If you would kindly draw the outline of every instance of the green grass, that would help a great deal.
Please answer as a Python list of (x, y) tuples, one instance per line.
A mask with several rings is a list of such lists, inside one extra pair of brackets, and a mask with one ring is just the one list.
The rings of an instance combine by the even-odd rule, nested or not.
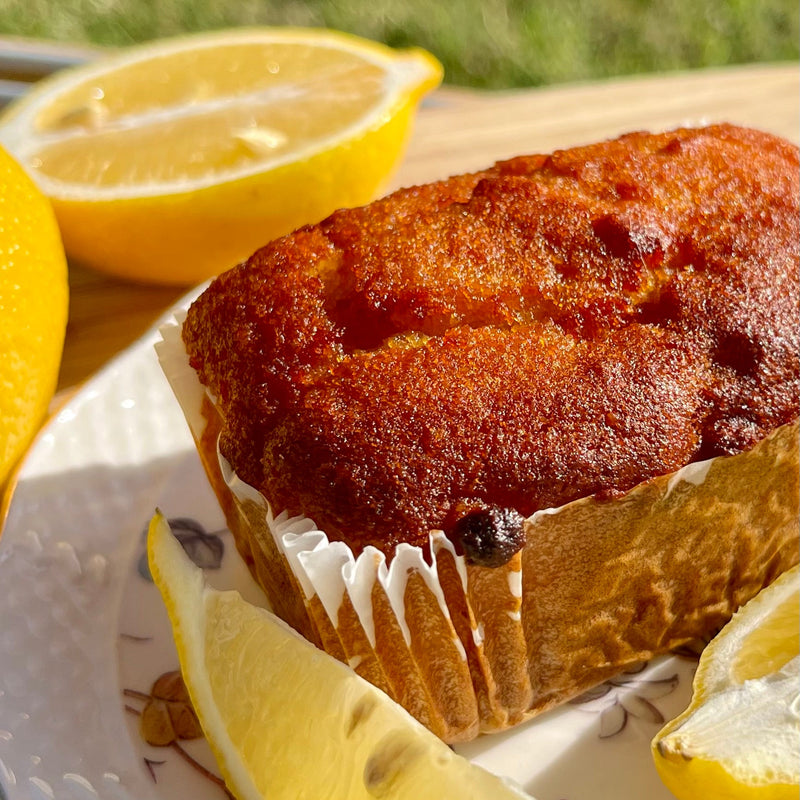
[(0, 0), (0, 34), (42, 37), (64, 41), (122, 45), (185, 32), (252, 24), (329, 26), (399, 46), (415, 44), (432, 51), (445, 65), (447, 83), (492, 88), (527, 86), (627, 74), (763, 61), (796, 60), (800, 57), (800, 5), (794, 0), (504, 0), (267, 0)]

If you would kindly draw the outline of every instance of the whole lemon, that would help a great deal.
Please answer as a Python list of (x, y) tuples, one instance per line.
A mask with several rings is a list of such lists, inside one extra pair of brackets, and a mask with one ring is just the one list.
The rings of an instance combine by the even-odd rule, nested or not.
[(56, 385), (66, 326), (68, 305), (67, 265), (57, 223), (49, 202), (19, 165), (4, 150), (0, 149), (0, 488), (4, 485), (12, 468), (24, 451), (44, 418)]

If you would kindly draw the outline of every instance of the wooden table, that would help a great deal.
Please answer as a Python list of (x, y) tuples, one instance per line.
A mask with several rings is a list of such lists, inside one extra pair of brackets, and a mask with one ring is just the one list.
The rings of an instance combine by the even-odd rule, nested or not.
[[(581, 85), (564, 85), (541, 89), (488, 93), (442, 88), (427, 99), (420, 110), (406, 156), (388, 188), (422, 182), (489, 165), (496, 160), (523, 153), (546, 152), (556, 148), (597, 140), (635, 129), (663, 129), (684, 124), (724, 120), (764, 128), (797, 142), (800, 137), (800, 74), (796, 64), (744, 66), (695, 72), (642, 76)], [(186, 289), (131, 284), (72, 264), (70, 271), (70, 312), (56, 404), (114, 356), (141, 336)], [(60, 63), (73, 63), (95, 57), (96, 51), (0, 38), (0, 78), (19, 79), (0, 81), (8, 97), (23, 90), (29, 81)], [(15, 62), (27, 65), (14, 73)]]

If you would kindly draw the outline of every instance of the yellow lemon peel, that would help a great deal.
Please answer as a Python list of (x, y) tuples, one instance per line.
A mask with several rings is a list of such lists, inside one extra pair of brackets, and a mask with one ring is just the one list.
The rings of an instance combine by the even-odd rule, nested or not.
[(177, 285), (198, 282), (230, 267), (273, 238), (320, 219), (340, 207), (367, 203), (383, 189), (407, 142), (414, 112), (422, 96), (441, 81), (441, 65), (419, 48), (401, 51), (349, 35), (323, 29), (251, 28), (192, 35), (129, 48), (97, 62), (64, 71), (45, 81), (0, 117), (0, 141), (23, 163), (52, 201), (70, 259), (130, 279)]

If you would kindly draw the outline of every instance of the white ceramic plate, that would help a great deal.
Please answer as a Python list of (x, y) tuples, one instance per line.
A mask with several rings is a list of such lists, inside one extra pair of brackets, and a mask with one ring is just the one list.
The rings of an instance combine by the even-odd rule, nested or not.
[[(225, 800), (217, 769), (203, 739), (180, 739), (185, 730), (167, 731), (168, 743), (155, 747), (142, 740), (141, 713), (166, 715), (169, 704), (151, 696), (154, 680), (178, 666), (165, 611), (144, 563), (144, 529), (155, 507), (160, 507), (182, 533), (185, 544), (215, 586), (236, 587), (254, 600), (260, 594), (242, 565), (194, 451), (190, 435), (152, 351), (158, 334), (152, 332), (95, 377), (49, 424), (26, 459), (0, 544), (0, 800)], [(607, 683), (584, 698), (507, 733), (481, 739), (456, 749), (489, 769), (513, 777), (540, 800), (667, 800), (671, 795), (660, 785), (649, 755), (649, 742), (663, 721), (679, 713), (688, 702), (695, 659), (671, 656)]]

